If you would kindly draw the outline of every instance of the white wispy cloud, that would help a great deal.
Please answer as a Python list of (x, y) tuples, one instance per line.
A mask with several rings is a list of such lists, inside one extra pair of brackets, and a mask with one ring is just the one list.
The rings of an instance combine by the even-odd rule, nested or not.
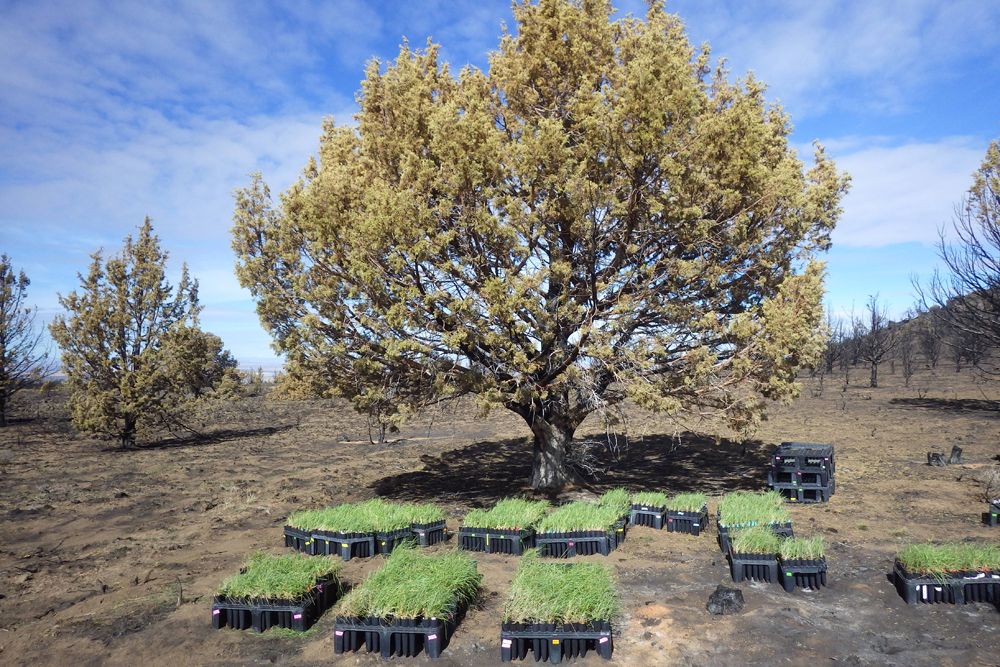
[(929, 142), (912, 141), (890, 145), (886, 139), (869, 139), (854, 137), (828, 142), (828, 150), (835, 158), (839, 168), (848, 172), (852, 178), (851, 190), (843, 202), (844, 213), (833, 235), (834, 243), (855, 246), (883, 246), (896, 243), (918, 242), (928, 244), (937, 241), (939, 229), (950, 227), (955, 206), (971, 184), (973, 172), (977, 169), (986, 151), (987, 143), (976, 138), (955, 137)]
[[(898, 112), (911, 106), (910, 96), (934, 82), (956, 77), (956, 65), (974, 57), (973, 67), (995, 67), (1000, 61), (1000, 3), (975, 0), (880, 0), (820, 0), (816, 2), (777, 0), (762, 2), (704, 2), (700, 0), (676, 0), (667, 7), (683, 16), (695, 40), (709, 40), (716, 56), (726, 56), (737, 75), (751, 69), (797, 117), (833, 111), (855, 112), (858, 108), (882, 112)], [(631, 11), (640, 11), (637, 2), (624, 3)]]

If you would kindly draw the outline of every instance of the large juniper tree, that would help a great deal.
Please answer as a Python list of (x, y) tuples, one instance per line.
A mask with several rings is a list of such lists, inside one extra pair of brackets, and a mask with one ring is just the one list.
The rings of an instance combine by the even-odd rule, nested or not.
[(139, 230), (138, 238), (126, 237), (121, 254), (104, 260), (100, 252), (94, 254), (88, 273), (80, 276), (80, 291), (59, 298), (67, 313), (50, 324), (51, 334), (61, 349), (61, 360), (71, 392), (70, 403), (74, 425), (81, 430), (117, 438), (124, 448), (135, 444), (138, 436), (154, 427), (172, 426), (189, 402), (218, 384), (236, 365), (218, 337), (198, 329), (197, 282), (190, 278), (185, 264), (176, 288), (167, 281), (165, 270), (167, 256), (147, 219)]
[(522, 416), (534, 435), (533, 487), (557, 487), (575, 478), (567, 457), (574, 432), (588, 414), (629, 398), (648, 408), (676, 412), (691, 408), (719, 412), (738, 428), (758, 420), (767, 399), (787, 399), (797, 394), (796, 370), (817, 360), (822, 347), (822, 267), (813, 254), (827, 247), (847, 182), (819, 148), (808, 172), (788, 145), (789, 121), (752, 76), (733, 84), (724, 69), (710, 69), (708, 51), (692, 49), (679, 20), (653, 1), (645, 20), (611, 20), (608, 1), (542, 0), (514, 5), (517, 33), (504, 35), (485, 72), (467, 67), (456, 75), (438, 61), (436, 45), (417, 52), (404, 45), (395, 63), (370, 62), (362, 85), (356, 126), (325, 125), (318, 156), (275, 208), (259, 176), (237, 196), (234, 235), (238, 277), (258, 300), (258, 313), (295, 374), (362, 403), (388, 385), (404, 411), (445, 396), (473, 393), (486, 405), (502, 406)]

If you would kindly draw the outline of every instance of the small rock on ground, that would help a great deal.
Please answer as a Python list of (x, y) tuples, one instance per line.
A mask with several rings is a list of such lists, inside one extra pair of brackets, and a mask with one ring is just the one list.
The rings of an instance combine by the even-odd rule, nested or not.
[(709, 598), (706, 608), (711, 614), (718, 615), (734, 614), (742, 611), (745, 604), (744, 598), (741, 590), (726, 587), (720, 584)]

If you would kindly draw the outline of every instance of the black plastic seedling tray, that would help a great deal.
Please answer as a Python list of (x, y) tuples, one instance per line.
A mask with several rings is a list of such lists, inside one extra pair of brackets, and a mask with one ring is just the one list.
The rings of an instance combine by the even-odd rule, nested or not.
[(805, 588), (816, 590), (827, 585), (827, 563), (825, 558), (816, 560), (779, 560), (779, 577), (786, 592), (792, 592), (797, 588)]
[(778, 581), (778, 563), (776, 554), (743, 554), (731, 552), (728, 556), (731, 569), (731, 575), (734, 582), (741, 582), (745, 580), (753, 580), (771, 583)]
[(541, 556), (570, 557), (580, 555), (588, 555), (599, 554), (607, 556), (620, 545), (624, 535), (624, 527), (616, 527), (606, 531), (577, 531), (536, 533), (535, 541)]
[(584, 624), (566, 624), (544, 623), (525, 624), (521, 623), (502, 623), (501, 628), (501, 661), (506, 662), (525, 659), (530, 650), (533, 654), (535, 661), (561, 662), (565, 658), (585, 658), (589, 651), (596, 651), (603, 659), (610, 659), (613, 651), (613, 641), (611, 624), (607, 621), (594, 621)]
[(228, 598), (223, 596), (214, 597), (212, 605), (212, 625), (216, 630), (226, 627), (241, 630), (252, 628), (258, 632), (263, 632), (273, 627), (279, 627), (297, 631), (305, 631), (335, 602), (338, 588), (332, 578), (322, 578), (317, 580), (315, 587), (305, 596), (298, 600), (263, 600), (251, 601)]
[(666, 514), (666, 526), (669, 532), (676, 532), (685, 533), (697, 536), (708, 526), (709, 516), (707, 506), (703, 506), (699, 512), (689, 512), (668, 510)]
[(367, 652), (379, 652), (384, 659), (395, 656), (412, 657), (424, 652), (429, 658), (437, 659), (448, 644), (465, 611), (464, 605), (457, 613), (446, 619), (392, 619), (373, 617), (336, 617), (334, 626), (333, 637), (335, 654), (360, 651), (363, 647)]
[(639, 525), (651, 527), (657, 529), (663, 529), (665, 526), (665, 515), (667, 510), (665, 506), (660, 507), (640, 504), (632, 504), (629, 513), (629, 523), (633, 525)]
[(413, 524), (412, 529), (412, 536), (417, 540), (417, 544), (422, 547), (426, 547), (447, 540), (446, 523), (444, 519), (439, 521), (426, 524)]
[(614, 548), (619, 547), (624, 541), (626, 534), (626, 528), (628, 524), (628, 518), (626, 515), (616, 523), (613, 530)]
[(1000, 605), (1000, 573), (983, 573), (979, 572), (953, 573), (941, 577), (909, 573), (900, 562), (896, 561), (892, 572), (895, 585), (902, 598), (909, 604), (922, 603), (941, 603), (962, 604), (970, 602), (988, 602)]
[(783, 470), (779, 468), (772, 468), (768, 473), (768, 485), (781, 484), (790, 484), (802, 486), (826, 486), (831, 484), (832, 478), (828, 471), (821, 471), (817, 472), (794, 470)]
[(376, 551), (380, 554), (390, 554), (394, 548), (404, 541), (414, 539), (413, 528), (404, 528), (399, 530), (384, 532), (379, 532), (375, 534), (376, 542)]
[(1000, 525), (1000, 499), (989, 503), (987, 503), (987, 511), (983, 516), (984, 523), (989, 526), (994, 527)]
[(535, 546), (535, 533), (533, 529), (510, 530), (500, 529), (489, 529), (473, 527), (460, 527), (459, 532), (459, 548), (463, 550), (518, 555), (522, 555), (524, 551)]
[[(729, 534), (729, 530), (733, 528), (737, 529), (750, 526), (726, 526), (721, 524), (717, 514), (716, 523), (718, 534), (718, 541), (721, 551), (726, 554), (730, 551), (731, 545)], [(778, 537), (794, 537), (793, 529), (791, 521), (781, 524), (767, 524)]]
[(811, 443), (786, 442), (778, 446), (771, 458), (772, 466), (778, 469), (796, 471), (827, 471), (831, 474), (835, 473), (834, 449), (832, 445)]
[(298, 551), (312, 555), (312, 537), (311, 532), (285, 525), (283, 529), (286, 547), (290, 547)]
[(780, 493), (788, 502), (811, 503), (829, 502), (830, 497), (835, 493), (835, 481), (831, 480), (828, 486), (822, 486), (795, 484), (785, 484), (771, 483), (770, 488)]
[(340, 557), (344, 562), (354, 558), (364, 558), (373, 556), (377, 553), (376, 540), (374, 533), (349, 533), (318, 531), (311, 531), (312, 550), (308, 552), (312, 555), (335, 555)]

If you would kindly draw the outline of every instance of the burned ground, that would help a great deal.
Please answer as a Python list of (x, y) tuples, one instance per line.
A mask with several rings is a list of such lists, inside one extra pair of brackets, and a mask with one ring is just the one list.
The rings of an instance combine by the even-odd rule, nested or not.
[[(208, 610), (213, 588), (255, 548), (280, 552), (282, 519), (293, 509), (382, 495), (398, 499), (430, 500), (446, 506), (454, 530), (466, 510), (524, 491), (531, 451), (523, 421), (504, 412), (481, 416), (470, 404), (452, 404), (420, 417), (388, 444), (370, 445), (364, 420), (336, 401), (276, 402), (248, 399), (207, 416), (201, 436), (166, 439), (131, 452), (72, 433), (59, 396), (27, 395), (12, 425), (0, 431), (0, 658), (3, 664), (379, 664), (379, 658), (364, 655), (332, 656), (329, 613), (306, 636), (211, 630)], [(732, 583), (711, 529), (698, 538), (636, 527), (606, 561), (616, 569), (625, 611), (616, 628), (615, 662), (622, 664), (743, 665), (828, 663), (850, 665), (957, 665), (997, 663), (1000, 612), (988, 605), (907, 607), (886, 579), (895, 549), (911, 540), (971, 538), (1000, 540), (1000, 533), (980, 525), (979, 474), (996, 464), (1000, 431), (995, 386), (978, 384), (967, 374), (919, 372), (911, 390), (898, 387), (900, 377), (886, 374), (884, 388), (842, 387), (828, 379), (822, 396), (808, 390), (794, 405), (776, 408), (751, 442), (742, 443), (706, 423), (679, 428), (667, 419), (635, 413), (629, 446), (600, 455), (601, 477), (558, 498), (585, 496), (619, 485), (675, 491), (702, 490), (714, 496), (729, 490), (761, 488), (768, 451), (781, 440), (832, 442), (837, 446), (837, 493), (829, 504), (791, 507), (797, 534), (824, 534), (829, 546), (830, 587), (817, 593), (786, 594), (778, 585), (741, 584), (748, 605), (741, 615), (716, 618), (705, 612), (705, 601), (719, 583)], [(476, 554), (485, 579), (482, 600), (465, 618), (439, 665), (498, 664), (498, 617), (517, 562), (513, 557)], [(964, 464), (935, 469), (925, 465), (927, 450), (948, 452), (955, 443), (964, 449)], [(373, 559), (345, 563), (346, 581), (357, 583), (379, 563)], [(605, 430), (597, 423), (585, 425), (580, 435), (599, 440)], [(432, 548), (453, 549), (455, 540)]]

